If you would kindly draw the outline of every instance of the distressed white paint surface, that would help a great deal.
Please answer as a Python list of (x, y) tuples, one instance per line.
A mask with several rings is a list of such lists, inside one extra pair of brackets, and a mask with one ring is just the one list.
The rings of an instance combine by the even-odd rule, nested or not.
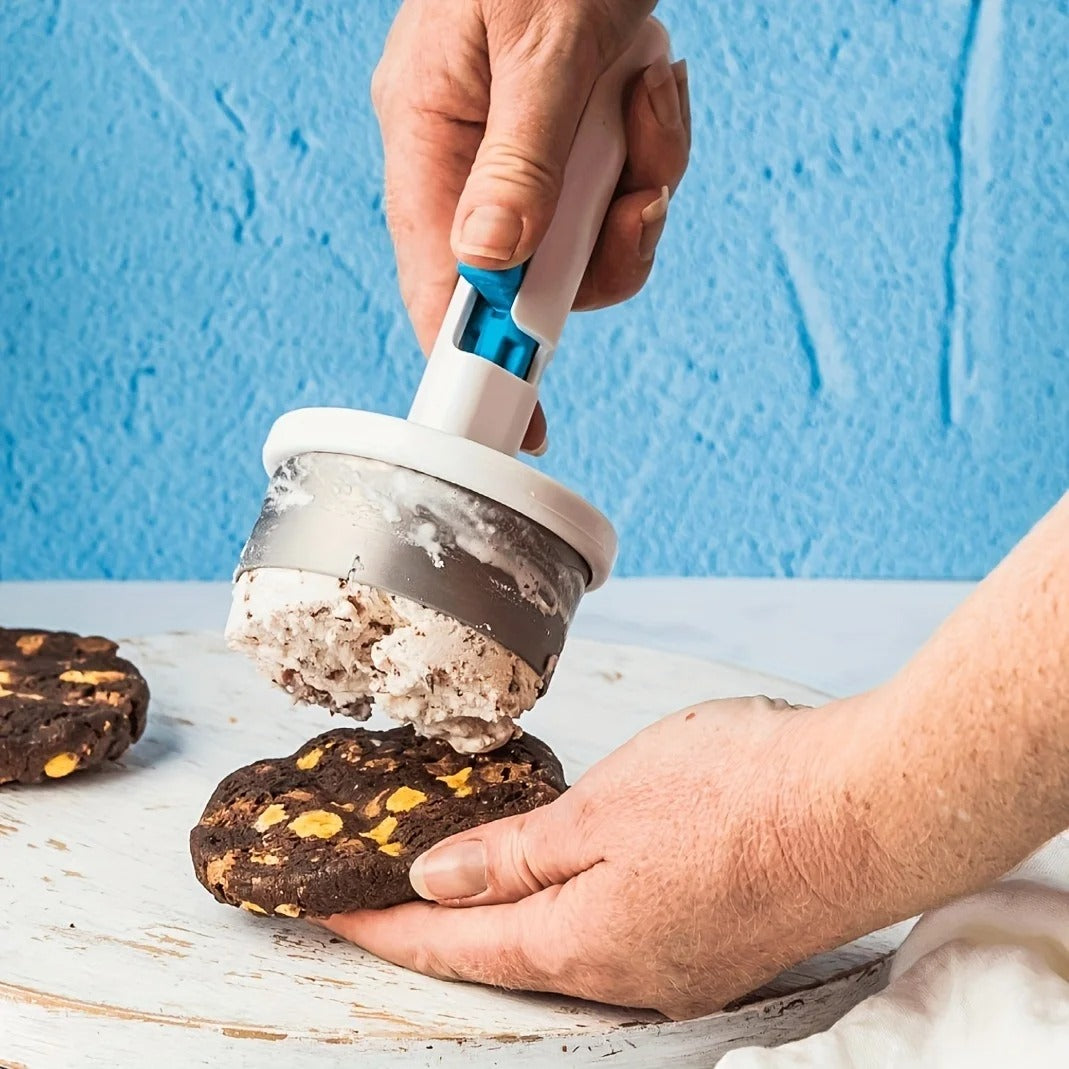
[[(652, 1014), (431, 981), (382, 963), (302, 922), (266, 921), (218, 904), (194, 881), (186, 835), (219, 778), (256, 758), (286, 754), (332, 723), (320, 710), (294, 709), (212, 634), (181, 634), (129, 641), (122, 650), (143, 668), (153, 691), (147, 735), (116, 767), (39, 788), (4, 788), (0, 797), (0, 1065), (45, 1069), (144, 1067), (147, 1063), (244, 1067), (284, 1064), (291, 1069), (377, 1054), (375, 1062), (406, 1066), (592, 1064), (614, 1054), (613, 1066), (709, 1065), (726, 1050), (742, 1044), (783, 1042), (825, 1027), (884, 982), (884, 954), (901, 940), (902, 931), (881, 934), (798, 967), (763, 991), (773, 997), (695, 1022), (667, 1023)], [(569, 647), (546, 698), (530, 720), (531, 729), (555, 746), (571, 779), (653, 718), (702, 698), (762, 692), (813, 704), (823, 697), (806, 688), (724, 665), (575, 640)]]

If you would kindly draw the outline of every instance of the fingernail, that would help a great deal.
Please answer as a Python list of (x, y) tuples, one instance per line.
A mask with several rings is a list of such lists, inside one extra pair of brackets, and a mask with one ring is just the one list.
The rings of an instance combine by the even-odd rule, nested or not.
[(689, 130), (691, 122), (689, 86), (689, 73), (686, 60), (682, 59), (671, 65), (676, 84), (681, 114), (681, 120), (685, 128)]
[(485, 848), (482, 842), (463, 842), (452, 846), (433, 849), (417, 858), (410, 871), (410, 882), (417, 893), (422, 898), (434, 901), (445, 901), (468, 898), (479, 894), (487, 889)]
[(673, 129), (681, 123), (679, 92), (673, 71), (666, 58), (661, 56), (643, 74), (654, 115), (658, 122), (665, 128)]
[(669, 205), (669, 190), (667, 186), (662, 188), (660, 196), (644, 208), (641, 213), (642, 230), (640, 235), (638, 253), (641, 260), (646, 261), (652, 260), (659, 240), (663, 231)]
[(531, 457), (542, 457), (548, 452), (548, 437), (543, 439), (542, 442), (536, 447), (525, 450)]
[(523, 232), (523, 220), (511, 209), (498, 206), (483, 206), (473, 209), (464, 221), (461, 231), (458, 250), (462, 256), (475, 256), (504, 261), (509, 260), (513, 255)]

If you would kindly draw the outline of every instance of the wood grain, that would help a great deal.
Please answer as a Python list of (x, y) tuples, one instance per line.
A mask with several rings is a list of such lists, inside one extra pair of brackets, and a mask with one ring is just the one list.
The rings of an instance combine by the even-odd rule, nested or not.
[[(145, 671), (154, 695), (146, 737), (113, 768), (44, 786), (0, 790), (0, 1065), (22, 1063), (30, 1069), (71, 1069), (76, 1066), (140, 1067), (165, 1052), (165, 1064), (248, 1066), (329, 1064), (331, 1048), (402, 1066), (592, 1064), (612, 1055), (614, 1066), (709, 1065), (735, 1045), (780, 1043), (824, 1028), (886, 981), (887, 954), (904, 936), (900, 926), (791, 969), (740, 1009), (685, 1023), (664, 1022), (657, 1014), (433, 981), (387, 965), (303, 922), (262, 921), (214, 902), (192, 876), (185, 837), (221, 776), (256, 758), (287, 753), (331, 723), (324, 712), (291, 707), (213, 634), (177, 634), (128, 641), (122, 651)], [(570, 779), (657, 716), (703, 698), (762, 692), (813, 704), (825, 699), (814, 691), (728, 666), (576, 640), (568, 648), (547, 696), (530, 719), (531, 729), (557, 749)]]

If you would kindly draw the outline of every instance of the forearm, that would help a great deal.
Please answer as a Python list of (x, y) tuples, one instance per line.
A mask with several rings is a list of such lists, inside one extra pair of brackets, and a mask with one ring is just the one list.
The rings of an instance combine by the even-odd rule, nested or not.
[(882, 910), (906, 915), (979, 887), (1007, 871), (1045, 841), (1069, 826), (1069, 498), (1067, 494), (951, 617), (897, 677), (862, 700), (868, 724), (854, 720), (846, 755), (853, 767), (866, 770), (867, 782), (858, 785), (856, 801), (867, 808), (868, 849), (882, 856), (871, 860), (887, 877)]

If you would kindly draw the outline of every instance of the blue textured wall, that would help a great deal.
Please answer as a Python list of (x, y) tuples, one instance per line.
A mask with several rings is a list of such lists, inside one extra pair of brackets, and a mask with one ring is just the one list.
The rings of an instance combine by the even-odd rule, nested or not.
[[(545, 467), (607, 508), (622, 533), (621, 572), (974, 577), (988, 568), (1069, 483), (1069, 8), (1064, 0), (877, 2), (873, 0), (674, 0), (660, 8), (692, 70), (696, 146), (649, 292), (623, 309), (574, 321), (545, 388), (552, 446)], [(395, 4), (384, 0), (115, 0), (4, 0), (0, 23), (0, 577), (226, 577), (256, 512), (263, 483), (258, 450), (272, 418), (291, 406), (337, 402), (403, 414), (421, 366), (399, 300), (380, 206), (381, 154), (366, 88)]]

